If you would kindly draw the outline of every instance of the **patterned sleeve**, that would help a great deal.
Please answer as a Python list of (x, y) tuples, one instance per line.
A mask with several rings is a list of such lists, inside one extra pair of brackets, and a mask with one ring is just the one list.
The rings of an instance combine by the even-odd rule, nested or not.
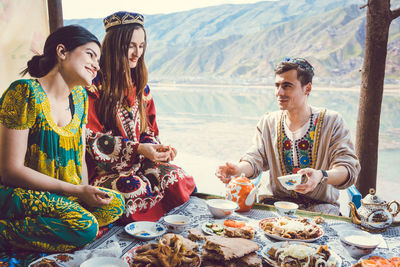
[(31, 128), (35, 122), (36, 118), (36, 100), (32, 92), (32, 87), (30, 83), (26, 80), (19, 80), (12, 83), (9, 87), (4, 93), (0, 100), (0, 122), (6, 127), (12, 129), (17, 129), (21, 130)]
[(159, 132), (156, 120), (156, 111), (154, 101), (152, 96), (150, 92), (150, 88), (147, 84), (144, 93), (144, 101), (146, 105), (146, 109), (147, 123), (148, 125), (146, 129), (140, 136), (140, 143), (149, 143), (158, 144), (160, 143), (159, 138)]
[(90, 157), (90, 161), (94, 162), (95, 166), (109, 172), (119, 172), (129, 170), (134, 165), (138, 163), (140, 155), (137, 152), (139, 143), (131, 141), (121, 136), (116, 136), (111, 133), (106, 131), (98, 118), (95, 107), (98, 99), (96, 95), (90, 92), (88, 94), (88, 122), (86, 128), (86, 145), (87, 153)]

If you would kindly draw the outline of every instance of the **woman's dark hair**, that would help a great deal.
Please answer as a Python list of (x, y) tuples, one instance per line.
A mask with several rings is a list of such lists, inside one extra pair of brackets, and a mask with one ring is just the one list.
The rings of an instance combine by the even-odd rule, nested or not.
[(23, 77), (27, 72), (33, 77), (38, 78), (42, 77), (48, 74), (54, 67), (57, 63), (57, 58), (56, 47), (60, 44), (64, 44), (66, 51), (71, 51), (80, 46), (86, 44), (90, 42), (94, 42), (100, 46), (100, 43), (95, 35), (94, 35), (86, 29), (78, 25), (69, 25), (58, 29), (54, 32), (49, 35), (45, 42), (43, 55), (36, 55), (32, 57), (32, 59), (27, 62), (27, 68), (20, 73)]

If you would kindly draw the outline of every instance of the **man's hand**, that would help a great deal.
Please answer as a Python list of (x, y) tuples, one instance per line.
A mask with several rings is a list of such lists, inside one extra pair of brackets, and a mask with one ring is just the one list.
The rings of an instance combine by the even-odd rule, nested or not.
[(315, 189), (321, 180), (323, 176), (322, 172), (320, 170), (316, 170), (311, 168), (304, 168), (306, 169), (302, 169), (297, 172), (299, 174), (306, 175), (307, 179), (306, 183), (301, 184), (296, 186), (295, 191), (302, 194), (305, 194)]
[(239, 176), (240, 174), (240, 170), (238, 166), (234, 164), (227, 162), (225, 163), (227, 164), (218, 167), (215, 173), (215, 174), (223, 183), (228, 184), (232, 178), (230, 177), (233, 176)]

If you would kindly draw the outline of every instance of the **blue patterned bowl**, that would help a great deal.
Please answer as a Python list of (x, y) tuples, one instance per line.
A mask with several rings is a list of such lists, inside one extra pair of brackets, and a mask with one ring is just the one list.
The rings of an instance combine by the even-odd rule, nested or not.
[(301, 184), (302, 180), (302, 175), (300, 174), (290, 174), (292, 175), (287, 175), (278, 177), (278, 179), (284, 188), (288, 190), (293, 190), (295, 189), (297, 185)]
[(145, 221), (141, 221), (139, 222), (134, 222), (130, 223), (125, 226), (125, 231), (136, 238), (143, 240), (148, 240), (153, 239), (162, 235), (166, 232), (166, 228), (161, 224), (155, 222)]
[(297, 210), (299, 206), (296, 203), (284, 201), (276, 201), (274, 204), (278, 214), (282, 216), (286, 216), (290, 217), (295, 215), (296, 211)]

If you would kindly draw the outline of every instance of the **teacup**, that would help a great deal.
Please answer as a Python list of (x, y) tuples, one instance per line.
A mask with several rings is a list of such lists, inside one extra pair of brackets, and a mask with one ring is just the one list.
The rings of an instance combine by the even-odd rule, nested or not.
[(190, 224), (190, 219), (188, 216), (180, 215), (169, 215), (165, 217), (164, 216), (164, 220), (166, 225), (168, 229), (169, 230), (174, 233), (180, 233), (186, 229)]
[(278, 214), (282, 216), (294, 216), (295, 213), (299, 206), (296, 203), (284, 201), (278, 201), (274, 203), (274, 205), (276, 209)]
[(301, 184), (302, 180), (302, 175), (300, 174), (290, 174), (292, 175), (287, 175), (278, 177), (278, 179), (282, 185), (284, 187), (288, 190), (294, 190), (297, 185)]

